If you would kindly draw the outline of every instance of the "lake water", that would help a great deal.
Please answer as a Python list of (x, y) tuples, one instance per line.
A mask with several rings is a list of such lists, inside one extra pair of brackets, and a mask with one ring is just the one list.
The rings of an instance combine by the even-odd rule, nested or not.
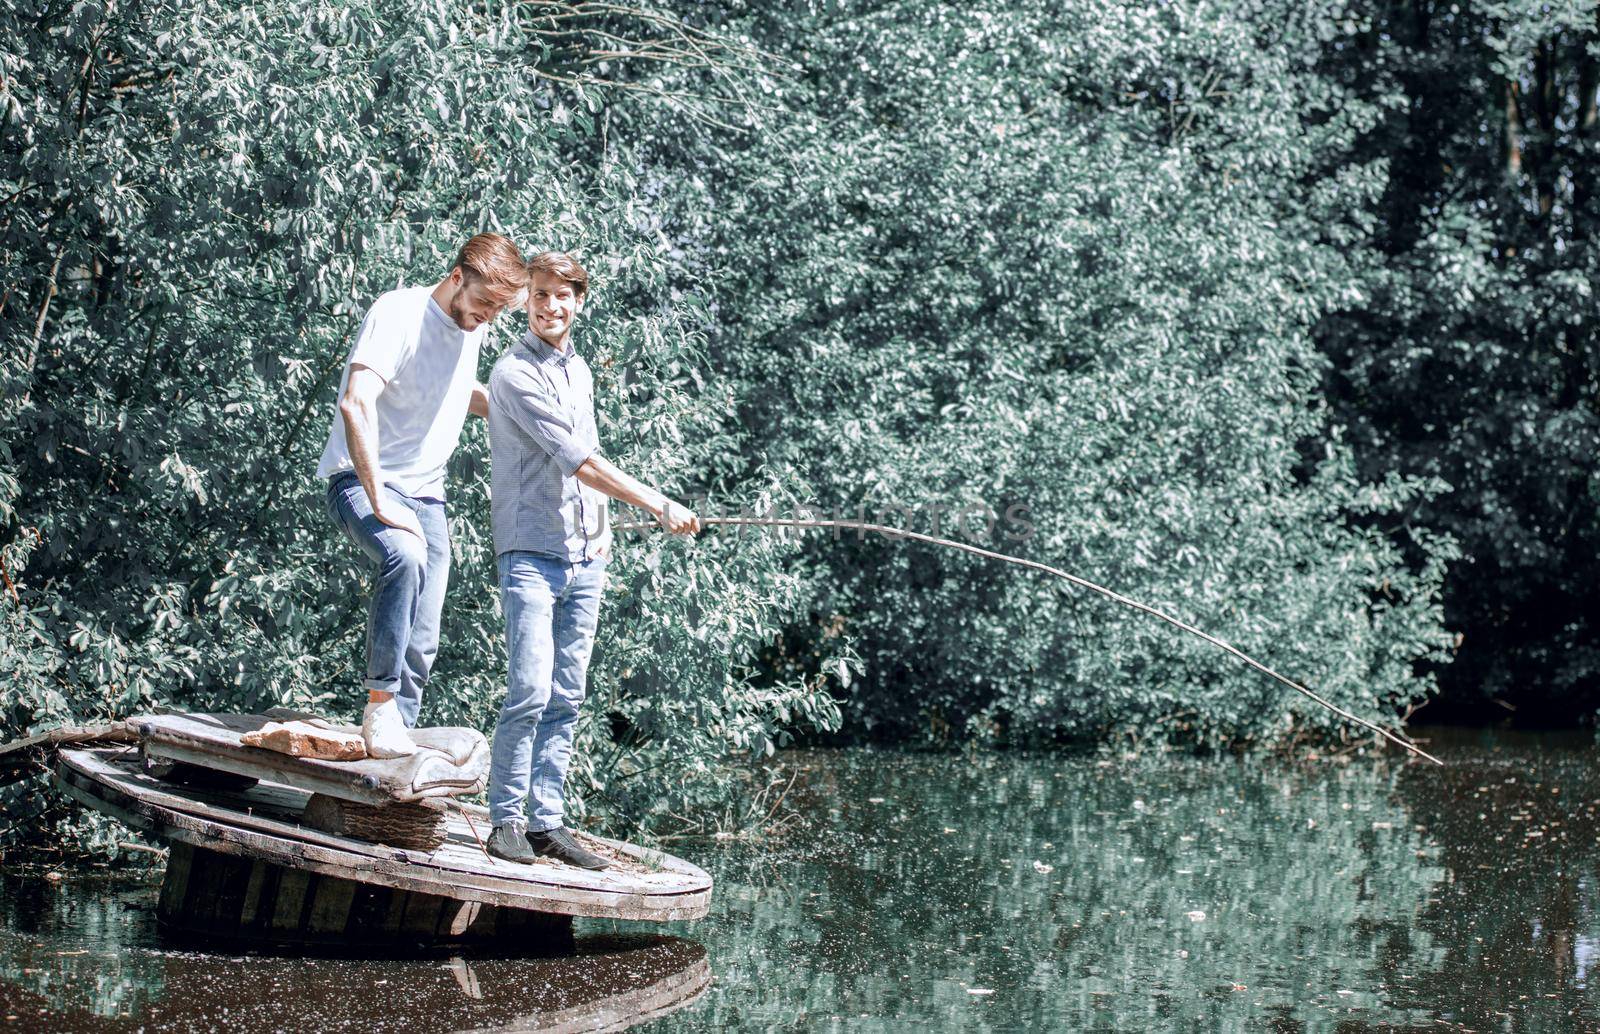
[(1049, 755), (932, 755), (862, 749), (794, 752), (780, 759), (802, 771), (792, 796), (808, 823), (776, 846), (687, 841), (669, 846), (712, 870), (719, 883), (710, 917), (658, 931), (634, 925), (579, 921), (580, 955), (570, 958), (304, 959), (173, 950), (154, 929), (155, 877), (86, 870), (51, 882), (38, 873), (0, 875), (0, 1030), (302, 1030), (619, 1029), (637, 1021), (639, 1030), (939, 1030), (1600, 1031), (1600, 754), (1588, 737), (1428, 731), (1446, 769), (1369, 755), (1299, 764), (1219, 758), (1114, 759)]

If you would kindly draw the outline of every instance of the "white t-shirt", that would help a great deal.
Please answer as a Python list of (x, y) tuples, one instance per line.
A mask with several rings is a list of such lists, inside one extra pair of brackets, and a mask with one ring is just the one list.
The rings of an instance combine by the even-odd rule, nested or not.
[(317, 471), (323, 479), (353, 467), (337, 402), (345, 394), (351, 363), (364, 364), (387, 382), (376, 403), (380, 480), (413, 497), (443, 499), (445, 466), (458, 443), (477, 379), (477, 362), (487, 323), (472, 332), (462, 331), (431, 296), (432, 286), (398, 289), (380, 296), (365, 316), (341, 378), (328, 440)]

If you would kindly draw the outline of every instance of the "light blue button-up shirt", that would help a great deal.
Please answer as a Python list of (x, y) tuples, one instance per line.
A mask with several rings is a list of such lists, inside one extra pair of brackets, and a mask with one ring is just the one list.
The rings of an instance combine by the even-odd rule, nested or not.
[(593, 380), (586, 362), (570, 347), (558, 352), (530, 330), (496, 361), (488, 382), (491, 453), (491, 522), (496, 554), (520, 549), (577, 563), (607, 551), (611, 537), (606, 496), (578, 481), (574, 472), (599, 449), (593, 402)]

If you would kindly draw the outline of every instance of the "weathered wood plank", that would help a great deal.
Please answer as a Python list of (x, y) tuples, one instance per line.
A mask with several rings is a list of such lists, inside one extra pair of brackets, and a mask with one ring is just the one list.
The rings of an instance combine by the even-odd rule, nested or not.
[(298, 869), (286, 869), (280, 874), (272, 915), (268, 925), (269, 930), (280, 933), (294, 933), (303, 929), (308, 901), (316, 874)]
[(357, 886), (353, 880), (328, 877), (318, 879), (315, 895), (309, 911), (306, 930), (314, 935), (334, 935), (344, 933), (348, 924)]
[(257, 928), (265, 904), (269, 909), (276, 890), (276, 880), (271, 874), (277, 869), (258, 859), (252, 862), (250, 879), (240, 914), (240, 926), (243, 931)]
[(216, 866), (206, 864), (208, 851), (197, 849), (192, 852), (190, 869), (186, 877), (185, 892), (178, 901), (178, 907), (161, 917), (168, 920), (179, 919), (188, 927), (198, 923), (201, 930), (212, 930), (212, 914), (219, 889), (221, 874)]
[(237, 934), (254, 864), (253, 860), (243, 857), (215, 855), (209, 861), (218, 869), (219, 876), (213, 898), (208, 909), (202, 907), (201, 912), (209, 911), (214, 929), (221, 933), (233, 935)]
[(192, 866), (194, 849), (189, 843), (174, 842), (169, 849), (166, 869), (158, 900), (158, 914), (181, 914), (187, 890), (188, 877)]
[(560, 914), (654, 920), (693, 919), (706, 914), (712, 883), (707, 875), (695, 890), (664, 893), (644, 888), (623, 892), (603, 892), (544, 882), (538, 878), (541, 866), (508, 866), (522, 872), (471, 872), (372, 856), (232, 825), (224, 809), (212, 808), (203, 816), (155, 804), (148, 798), (160, 792), (134, 785), (142, 776), (118, 771), (95, 757), (92, 751), (72, 751), (63, 756), (57, 768), (58, 783), (68, 794), (137, 828), (148, 829), (170, 839), (225, 853), (266, 860), (294, 869), (337, 878), (351, 878), (412, 892)]
[(441, 914), (449, 903), (445, 898), (429, 894), (412, 893), (407, 895), (404, 917), (401, 929), (402, 933), (418, 940), (431, 939), (437, 935)]
[(138, 742), (135, 733), (121, 722), (91, 725), (60, 727), (9, 742), (0, 745), (0, 787), (8, 786), (28, 778), (48, 766), (52, 752), (61, 747), (81, 743), (104, 742), (131, 743)]
[(240, 750), (260, 750), (261, 758), (223, 758), (211, 749), (172, 740), (152, 740), (145, 742), (147, 756), (200, 766), (227, 764), (227, 771), (295, 786), (310, 793), (323, 793), (377, 806), (392, 803), (399, 799), (392, 794), (378, 790), (378, 784), (366, 785), (359, 774), (353, 773), (332, 778), (319, 778), (319, 774), (300, 771), (288, 767), (313, 764), (308, 760), (291, 758), (258, 748), (239, 747)]
[(398, 935), (403, 928), (408, 901), (415, 895), (393, 888), (366, 885), (375, 893), (380, 893), (386, 896), (386, 907), (378, 928), (386, 935)]
[(296, 757), (240, 743), (242, 733), (258, 731), (275, 719), (261, 715), (195, 714), (166, 714), (141, 717), (128, 722), (138, 733), (148, 755), (270, 780), (305, 790), (379, 806), (395, 802), (476, 793), (483, 789), (487, 773), (487, 748), (479, 743), (463, 757), (456, 758), (464, 729), (413, 729), (413, 739), (421, 745), (436, 744), (447, 753), (426, 750), (411, 758), (338, 762)]
[(277, 909), (277, 905), (284, 876), (289, 870), (257, 858), (254, 863), (263, 870), (261, 898), (249, 923), (242, 923), (242, 929), (247, 934), (259, 934), (269, 930)]
[(446, 901), (443, 907), (436, 935), (442, 938), (459, 938), (464, 937), (477, 919), (484, 907), (479, 901)]
[(100, 741), (123, 743), (137, 743), (137, 735), (123, 721), (88, 725), (59, 727), (5, 743), (0, 745), (0, 764), (16, 755), (24, 754), (37, 749)]

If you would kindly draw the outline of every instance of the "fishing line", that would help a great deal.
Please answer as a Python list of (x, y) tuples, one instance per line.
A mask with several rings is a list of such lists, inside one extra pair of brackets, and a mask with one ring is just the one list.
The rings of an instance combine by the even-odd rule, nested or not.
[[(806, 519), (751, 517), (700, 517), (701, 525), (790, 527), (804, 529), (833, 528), (878, 533), (890, 538), (903, 538), (958, 550), (1042, 572), (1097, 593), (1122, 605), (1157, 618), (1199, 638), (1228, 653), (1351, 723), (1361, 726), (1416, 755), (1442, 766), (1443, 762), (1414, 744), (1393, 734), (1387, 730), (1340, 707), (1248, 655), (1234, 646), (1154, 607), (1050, 565), (985, 549), (966, 543), (873, 523), (841, 519)], [(653, 521), (631, 521), (612, 524), (615, 531), (655, 530), (661, 526)]]

